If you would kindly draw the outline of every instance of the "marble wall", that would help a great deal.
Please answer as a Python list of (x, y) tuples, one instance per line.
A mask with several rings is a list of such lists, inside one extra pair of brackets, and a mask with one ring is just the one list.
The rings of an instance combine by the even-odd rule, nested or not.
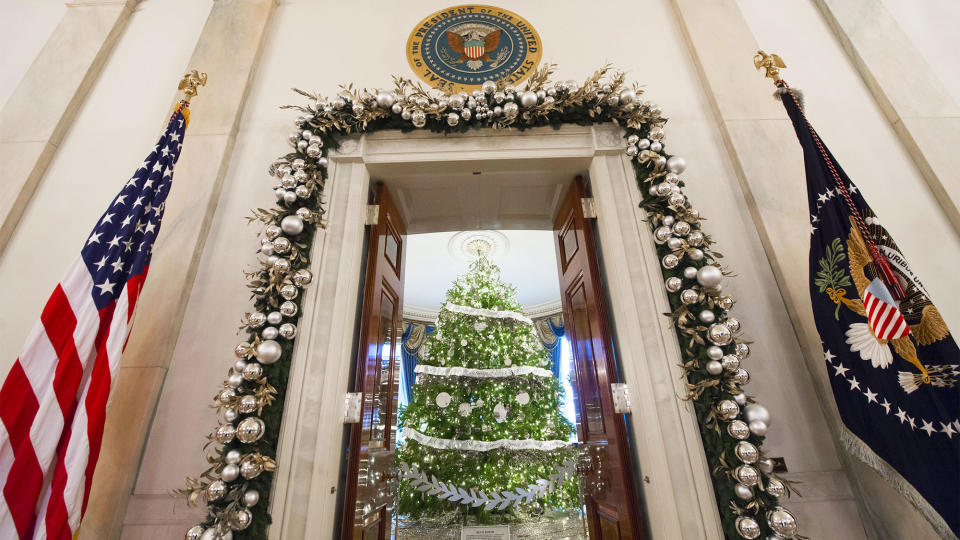
[[(107, 473), (101, 465), (82, 538), (173, 538), (194, 517), (166, 494), (204, 466), (200, 449), (215, 418), (206, 405), (229, 365), (240, 315), (248, 305), (241, 269), (254, 260), (255, 228), (245, 226), (244, 215), (272, 199), (266, 166), (285, 150), (293, 114), (277, 107), (299, 101), (291, 86), (331, 93), (341, 82), (369, 87), (388, 86), (391, 74), (410, 75), (402, 49), (409, 31), (421, 16), (450, 4), (439, 0), (410, 3), (241, 0), (145, 0), (137, 2), (89, 2), (96, 5), (127, 4), (133, 12), (108, 47), (102, 68), (79, 93), (74, 114), (14, 224), (0, 254), (0, 339), (21, 344), (47, 296), (106, 203), (153, 143), (167, 113), (179, 77), (187, 67), (209, 71), (212, 83), (194, 100), (193, 117), (171, 197), (182, 203), (179, 213), (171, 206), (156, 251), (164, 254), (146, 288), (160, 316), (138, 320), (114, 398), (104, 455), (115, 459)], [(606, 61), (627, 72), (666, 113), (669, 151), (688, 158), (688, 194), (710, 221), (706, 224), (736, 275), (727, 288), (740, 300), (735, 311), (753, 345), (751, 392), (767, 405), (775, 418), (767, 441), (770, 454), (783, 456), (793, 476), (804, 482), (804, 497), (790, 502), (811, 538), (894, 538), (930, 534), (914, 513), (886, 487), (836, 450), (836, 421), (806, 300), (806, 241), (807, 221), (800, 151), (768, 82), (752, 71), (751, 58), (757, 45), (782, 55), (790, 67), (784, 77), (805, 91), (810, 119), (892, 233), (952, 327), (960, 329), (960, 305), (952, 301), (952, 268), (960, 263), (960, 241), (950, 211), (958, 159), (925, 153), (907, 124), (910, 95), (890, 106), (888, 81), (870, 75), (893, 69), (863, 52), (874, 46), (829, 0), (670, 0), (614, 1), (590, 7), (574, 1), (503, 0), (498, 4), (530, 19), (542, 37), (545, 60), (558, 63), (558, 78), (582, 79)], [(929, 0), (910, 10), (895, 1), (858, 1), (862, 13), (894, 21), (925, 66), (926, 85), (943, 87), (942, 99), (960, 101), (960, 70), (950, 54), (960, 48), (960, 12), (950, 2)], [(63, 5), (44, 3), (31, 10), (4, 0), (0, 9), (25, 20), (18, 31), (3, 17), (0, 45), (8, 52), (0, 64), (0, 103), (25, 85), (41, 93), (50, 76), (30, 67), (46, 36), (57, 37)], [(6, 183), (27, 158), (2, 152), (0, 182)], [(940, 147), (955, 147), (960, 134), (946, 129)], [(31, 118), (22, 104), (2, 114)], [(0, 363), (3, 372), (15, 360), (10, 353)], [(127, 434), (117, 426), (138, 425)]]

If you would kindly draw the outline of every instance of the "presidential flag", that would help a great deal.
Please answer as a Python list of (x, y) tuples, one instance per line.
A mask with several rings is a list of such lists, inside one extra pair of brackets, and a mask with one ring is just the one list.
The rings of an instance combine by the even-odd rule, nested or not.
[(845, 428), (841, 437), (845, 447), (891, 482), (929, 520), (944, 538), (960, 534), (960, 386), (960, 352), (944, 321), (887, 230), (830, 153), (807, 120), (794, 93), (781, 81), (780, 94), (804, 152), (811, 230), (809, 258), (811, 301), (834, 397)]
[(180, 102), (154, 149), (109, 205), (86, 240), (76, 260), (51, 295), (15, 363), (0, 388), (0, 539), (31, 538), (71, 539), (77, 531), (87, 503), (103, 437), (106, 407), (140, 293), (148, 272), (154, 242), (158, 234), (173, 173), (188, 120), (187, 102)]

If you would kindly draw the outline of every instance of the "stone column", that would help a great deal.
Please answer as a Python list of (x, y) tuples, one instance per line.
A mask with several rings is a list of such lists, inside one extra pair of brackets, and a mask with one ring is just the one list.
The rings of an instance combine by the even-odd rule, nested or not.
[(953, 99), (919, 51), (880, 0), (814, 0), (817, 5), (908, 152), (955, 229), (960, 231), (960, 158), (955, 151), (960, 139), (960, 105)]
[[(880, 479), (878, 475), (847, 454), (839, 445), (840, 421), (824, 367), (820, 343), (810, 307), (807, 268), (808, 241), (806, 235), (796, 235), (798, 226), (806, 227), (809, 222), (802, 157), (793, 129), (781, 105), (772, 98), (774, 86), (753, 69), (752, 57), (760, 47), (736, 0), (671, 0), (707, 97), (715, 112), (722, 139), (735, 170), (798, 340), (788, 364), (806, 367), (782, 376), (811, 377), (814, 390), (830, 431), (841, 470), (811, 470), (784, 476), (802, 481), (804, 498), (792, 497), (786, 505), (798, 515), (803, 533), (811, 537), (862, 538), (935, 537), (932, 528), (894, 489)], [(822, 512), (825, 507), (847, 506), (844, 512)], [(790, 428), (778, 425), (771, 431)]]
[[(140, 310), (122, 361), (108, 415), (99, 466), (96, 471), (88, 509), (79, 534), (82, 539), (118, 538), (123, 525), (125, 512), (139, 468), (141, 455), (170, 361), (181, 330), (181, 323), (232, 154), (239, 123), (275, 0), (219, 0), (214, 3), (186, 70), (197, 69), (209, 73), (208, 84), (193, 101), (192, 114), (182, 153), (175, 172), (176, 180), (168, 199), (162, 234), (158, 240), (147, 284), (140, 302), (149, 309)], [(171, 511), (175, 507), (169, 499), (163, 507)]]
[(0, 253), (4, 250), (19, 220), (84, 100), (123, 31), (138, 0), (78, 0), (69, 3), (66, 13), (0, 112), (0, 186)]

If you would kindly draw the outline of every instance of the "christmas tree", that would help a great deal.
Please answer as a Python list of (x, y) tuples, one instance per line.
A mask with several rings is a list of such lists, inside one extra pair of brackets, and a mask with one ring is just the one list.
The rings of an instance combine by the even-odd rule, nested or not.
[(480, 521), (518, 521), (546, 510), (563, 510), (578, 507), (578, 484), (574, 474), (575, 448), (569, 443), (574, 427), (561, 415), (562, 387), (550, 370), (550, 357), (537, 336), (531, 321), (522, 314), (513, 286), (501, 281), (500, 268), (481, 255), (447, 292), (434, 335), (426, 344), (409, 405), (399, 413), (404, 440), (397, 453), (401, 473), (398, 512), (413, 519), (445, 515), (472, 516)]

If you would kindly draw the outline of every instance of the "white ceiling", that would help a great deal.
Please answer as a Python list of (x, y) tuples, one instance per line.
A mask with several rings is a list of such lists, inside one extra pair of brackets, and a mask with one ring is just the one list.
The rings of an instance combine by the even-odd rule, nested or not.
[[(457, 231), (416, 234), (408, 234), (406, 242), (404, 301), (404, 311), (437, 311), (444, 299), (446, 292), (458, 275), (468, 271), (469, 262), (447, 248)], [(559, 302), (559, 284), (553, 234), (551, 230), (500, 230), (509, 245), (502, 254), (494, 258), (494, 262), (501, 267), (503, 280), (516, 286), (518, 300), (525, 308), (542, 304)]]

